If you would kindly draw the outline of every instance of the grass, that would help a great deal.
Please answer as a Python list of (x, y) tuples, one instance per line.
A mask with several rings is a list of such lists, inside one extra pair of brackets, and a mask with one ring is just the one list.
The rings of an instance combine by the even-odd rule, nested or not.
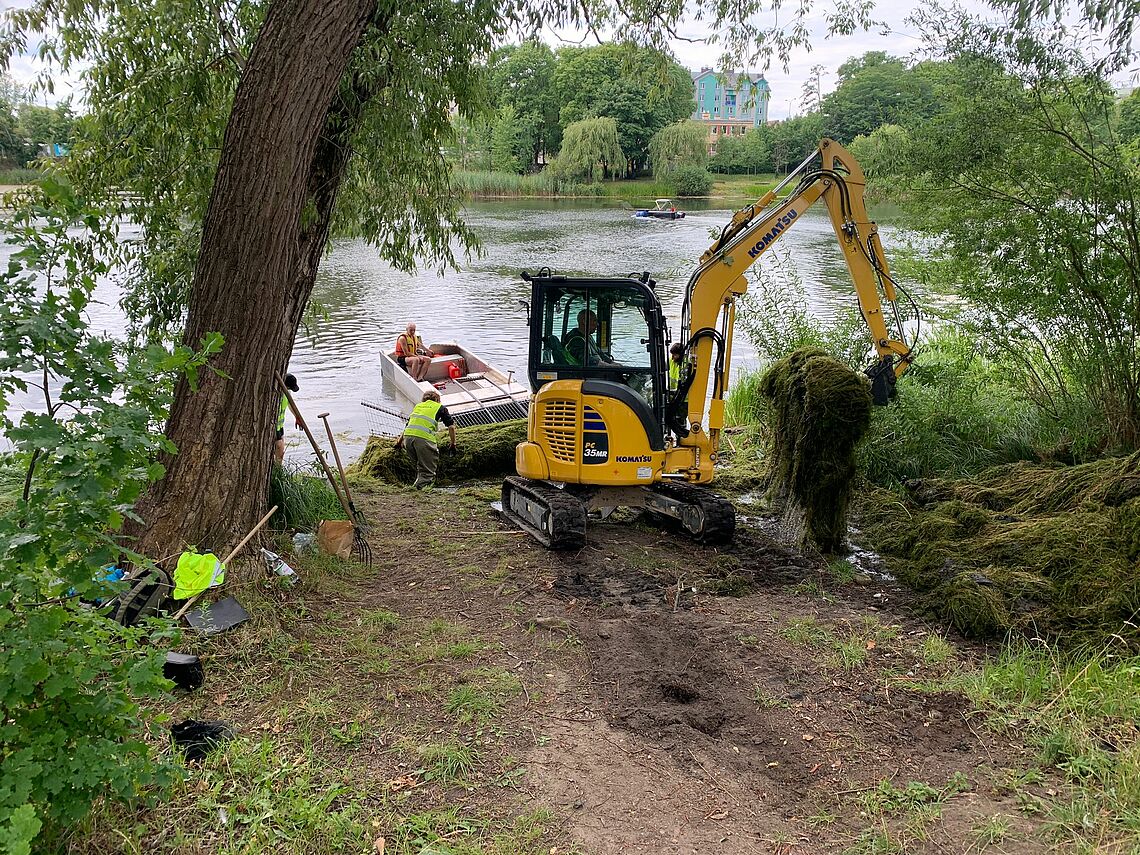
[(42, 173), (35, 169), (19, 168), (0, 168), (0, 185), (5, 186), (16, 186), (30, 184), (42, 177)]
[[(659, 181), (651, 177), (617, 180), (608, 180), (596, 183), (552, 179), (545, 173), (518, 175), (513, 173), (489, 171), (455, 171), (454, 183), (462, 194), (476, 198), (522, 198), (531, 197), (596, 198), (603, 197), (636, 200), (639, 204), (650, 199), (678, 196), (677, 189), (672, 183)], [(751, 201), (761, 196), (776, 184), (772, 176), (716, 175), (709, 197)]]
[[(1036, 747), (1038, 767), (1012, 779), (1009, 784), (1026, 811), (1043, 813), (1058, 845), (1078, 851), (1134, 851), (1140, 844), (1140, 714), (1140, 657), (1132, 653), (1111, 654), (1107, 648), (1066, 652), (1040, 644), (1015, 641), (976, 672), (948, 677), (943, 686), (962, 691), (981, 709), (988, 710), (987, 725)], [(1069, 786), (1046, 789), (1044, 796), (1026, 788), (1044, 779), (1042, 773), (1057, 773)]]
[(321, 520), (332, 519), (344, 519), (346, 515), (336, 495), (322, 473), (318, 477), (315, 464), (302, 466), (274, 466), (270, 478), (270, 505), (278, 505), (278, 510), (269, 523), (275, 529), (294, 529), (304, 531), (314, 531)]
[(943, 665), (954, 657), (954, 648), (940, 635), (932, 633), (924, 637), (919, 648), (919, 656), (926, 665)]
[(465, 779), (474, 771), (478, 754), (473, 748), (453, 742), (433, 743), (418, 746), (416, 750), (421, 766), (420, 771), (425, 779), (443, 782), (456, 782)]

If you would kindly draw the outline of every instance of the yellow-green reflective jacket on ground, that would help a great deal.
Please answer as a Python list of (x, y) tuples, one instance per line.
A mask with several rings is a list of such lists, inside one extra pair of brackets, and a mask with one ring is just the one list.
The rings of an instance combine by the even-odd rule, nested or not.
[(439, 402), (428, 400), (416, 405), (412, 412), (404, 432), (404, 436), (414, 436), (423, 438), (434, 444), (438, 444), (437, 433), (437, 414), (443, 405)]
[(209, 553), (202, 555), (185, 551), (179, 558), (174, 575), (175, 589), (172, 595), (174, 599), (187, 599), (196, 595), (210, 587), (223, 584), (225, 567), (215, 554)]

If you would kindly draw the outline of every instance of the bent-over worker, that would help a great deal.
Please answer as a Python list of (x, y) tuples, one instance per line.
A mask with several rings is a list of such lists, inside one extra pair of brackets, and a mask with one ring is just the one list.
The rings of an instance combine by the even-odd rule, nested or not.
[(404, 334), (398, 336), (395, 350), (397, 363), (408, 372), (411, 377), (418, 382), (424, 380), (431, 364), (431, 360), (436, 354), (424, 346), (422, 340), (416, 333), (416, 324), (409, 323)]
[[(284, 427), (286, 414), (288, 410), (288, 398), (282, 394), (276, 426), (274, 449), (274, 457), (277, 464), (282, 463), (285, 452)], [(285, 386), (289, 391), (294, 393), (299, 390), (299, 385), (294, 375), (288, 373), (285, 378)]]
[(417, 468), (414, 486), (417, 490), (433, 486), (439, 458), (438, 437), (438, 422), (442, 422), (448, 429), (451, 449), (456, 449), (456, 433), (452, 417), (445, 407), (440, 403), (440, 394), (433, 389), (424, 393), (422, 401), (413, 410), (403, 433), (396, 443), (397, 448), (404, 447)]

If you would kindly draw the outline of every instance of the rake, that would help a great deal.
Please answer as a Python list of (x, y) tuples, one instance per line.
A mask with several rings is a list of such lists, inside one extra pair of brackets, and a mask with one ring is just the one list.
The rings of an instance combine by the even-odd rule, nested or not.
[(317, 415), (324, 424), (340, 477), (341, 483), (348, 506), (350, 517), (356, 527), (363, 531), (368, 529), (367, 521), (363, 513), (357, 509), (352, 498), (343, 466), (328, 419), (329, 413), (328, 412)]
[(301, 428), (310, 442), (317, 460), (330, 483), (353, 529), (353, 542), (352, 553), (360, 563), (371, 566), (372, 556), (370, 547), (363, 535), (360, 526), (355, 522), (353, 509), (343, 493), (328, 465), (323, 452), (308, 427), (282, 377), (278, 373), (277, 381), (285, 396), (297, 423)]

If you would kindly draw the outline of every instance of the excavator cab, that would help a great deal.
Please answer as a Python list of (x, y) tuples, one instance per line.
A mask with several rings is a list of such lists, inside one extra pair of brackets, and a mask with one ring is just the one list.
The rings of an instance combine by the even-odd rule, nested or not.
[(632, 404), (646, 420), (659, 428), (663, 423), (666, 388), (664, 381), (667, 327), (649, 274), (625, 278), (577, 278), (552, 275), (546, 267), (536, 275), (522, 274), (532, 287), (528, 374), (533, 391), (556, 380), (594, 380), (624, 386), (641, 400)]

